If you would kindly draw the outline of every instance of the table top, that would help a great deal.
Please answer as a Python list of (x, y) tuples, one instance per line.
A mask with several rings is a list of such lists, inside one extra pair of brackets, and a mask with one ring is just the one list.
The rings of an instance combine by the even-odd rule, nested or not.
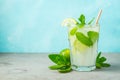
[(3, 53), (5, 54), (0, 54), (0, 80), (120, 80), (120, 54), (114, 53), (106, 54), (108, 53), (101, 54), (106, 57), (107, 57), (107, 63), (108, 61), (111, 65), (111, 67), (107, 68), (97, 69), (93, 71), (89, 72), (80, 72), (74, 71), (67, 73), (60, 73), (56, 71), (52, 70), (49, 69), (48, 66), (55, 64), (51, 62), (48, 57), (48, 54), (37, 54), (27, 53), (23, 54), (19, 53), (11, 53), (7, 54)]

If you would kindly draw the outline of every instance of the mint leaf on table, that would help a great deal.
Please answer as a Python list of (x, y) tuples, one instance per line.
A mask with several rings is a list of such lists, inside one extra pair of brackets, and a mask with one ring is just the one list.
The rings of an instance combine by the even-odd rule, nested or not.
[(108, 63), (102, 63), (101, 65), (104, 67), (109, 67), (112, 66)]
[(77, 32), (76, 35), (77, 39), (82, 43), (90, 47), (91, 45), (92, 47), (93, 43), (89, 38), (90, 37), (85, 36), (83, 33), (79, 32)]
[(62, 56), (58, 54), (49, 54), (49, 58), (55, 63), (59, 65), (63, 65), (67, 64), (67, 60)]
[(62, 73), (66, 73), (72, 71), (71, 66), (70, 59), (69, 61), (70, 52), (68, 48), (61, 50), (59, 54), (49, 54), (48, 56), (50, 60), (56, 64), (56, 65), (49, 66), (50, 69), (53, 70), (57, 70)]
[(70, 65), (65, 66), (67, 65), (53, 65), (48, 67), (52, 70), (57, 70), (61, 73), (66, 73), (72, 71), (72, 69)]
[(101, 52), (99, 52), (97, 57), (96, 60), (96, 68), (101, 69), (99, 68), (106, 67), (110, 67), (111, 65), (110, 64), (105, 62), (107, 59), (105, 57), (101, 57)]
[(52, 70), (56, 70), (61, 68), (65, 66), (63, 65), (53, 65), (48, 67)]
[(62, 73), (66, 73), (72, 71), (72, 68), (70, 67), (66, 67), (66, 68), (58, 70), (58, 71)]

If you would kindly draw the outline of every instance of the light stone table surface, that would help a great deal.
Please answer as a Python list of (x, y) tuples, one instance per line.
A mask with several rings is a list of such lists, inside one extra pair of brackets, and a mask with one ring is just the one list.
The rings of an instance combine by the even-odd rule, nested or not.
[(120, 80), (120, 54), (114, 53), (113, 55), (112, 53), (108, 54), (107, 53), (101, 54), (105, 56), (106, 56), (108, 60), (107, 60), (111, 65), (111, 67), (107, 68), (97, 69), (91, 72), (81, 72), (73, 71), (69, 73), (60, 73), (56, 71), (51, 70), (47, 67), (54, 64), (49, 60), (48, 55), (49, 54), (39, 54), (27, 53), (23, 54), (19, 53), (7, 53), (2, 54), (4, 53), (0, 54), (0, 80)]

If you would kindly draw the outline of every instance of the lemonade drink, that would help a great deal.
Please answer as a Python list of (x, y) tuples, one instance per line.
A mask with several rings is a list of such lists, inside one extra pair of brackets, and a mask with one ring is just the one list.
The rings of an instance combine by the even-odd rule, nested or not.
[[(70, 28), (69, 29), (69, 39), (71, 51), (70, 58), (71, 56), (71, 61), (72, 69), (79, 71), (90, 71), (95, 69), (95, 65), (97, 53), (97, 44), (99, 29), (99, 25), (92, 26), (90, 25), (84, 25), (84, 27), (80, 28), (77, 29), (76, 34), (77, 35), (71, 35), (70, 33), (74, 27)], [(89, 40), (89, 38), (87, 37), (91, 36), (89, 35), (94, 36), (90, 38), (95, 38), (90, 40), (90, 41), (94, 40), (93, 41), (92, 43), (90, 42), (88, 42)], [(88, 41), (85, 39), (84, 38), (83, 36), (79, 36), (82, 34), (86, 37), (88, 38)], [(84, 41), (87, 41), (86, 44)], [(80, 32), (81, 34), (79, 34)], [(83, 40), (82, 39), (83, 37)]]
[(97, 46), (99, 35), (99, 26), (97, 22), (95, 25), (93, 25), (91, 24), (94, 19), (93, 19), (88, 22), (85, 21), (85, 16), (82, 14), (78, 19), (78, 21), (73, 18), (68, 18), (64, 20), (62, 24), (63, 26), (67, 26), (68, 27), (68, 31), (70, 47), (71, 53), (70, 51), (70, 56), (72, 68), (73, 70), (82, 71), (90, 71), (95, 69), (97, 67), (95, 67), (97, 52)]

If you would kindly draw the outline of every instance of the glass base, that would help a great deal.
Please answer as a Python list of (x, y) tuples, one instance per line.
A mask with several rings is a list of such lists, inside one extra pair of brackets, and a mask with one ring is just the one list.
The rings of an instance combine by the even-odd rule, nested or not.
[(96, 69), (96, 66), (80, 66), (72, 65), (72, 69), (78, 71), (91, 71)]

